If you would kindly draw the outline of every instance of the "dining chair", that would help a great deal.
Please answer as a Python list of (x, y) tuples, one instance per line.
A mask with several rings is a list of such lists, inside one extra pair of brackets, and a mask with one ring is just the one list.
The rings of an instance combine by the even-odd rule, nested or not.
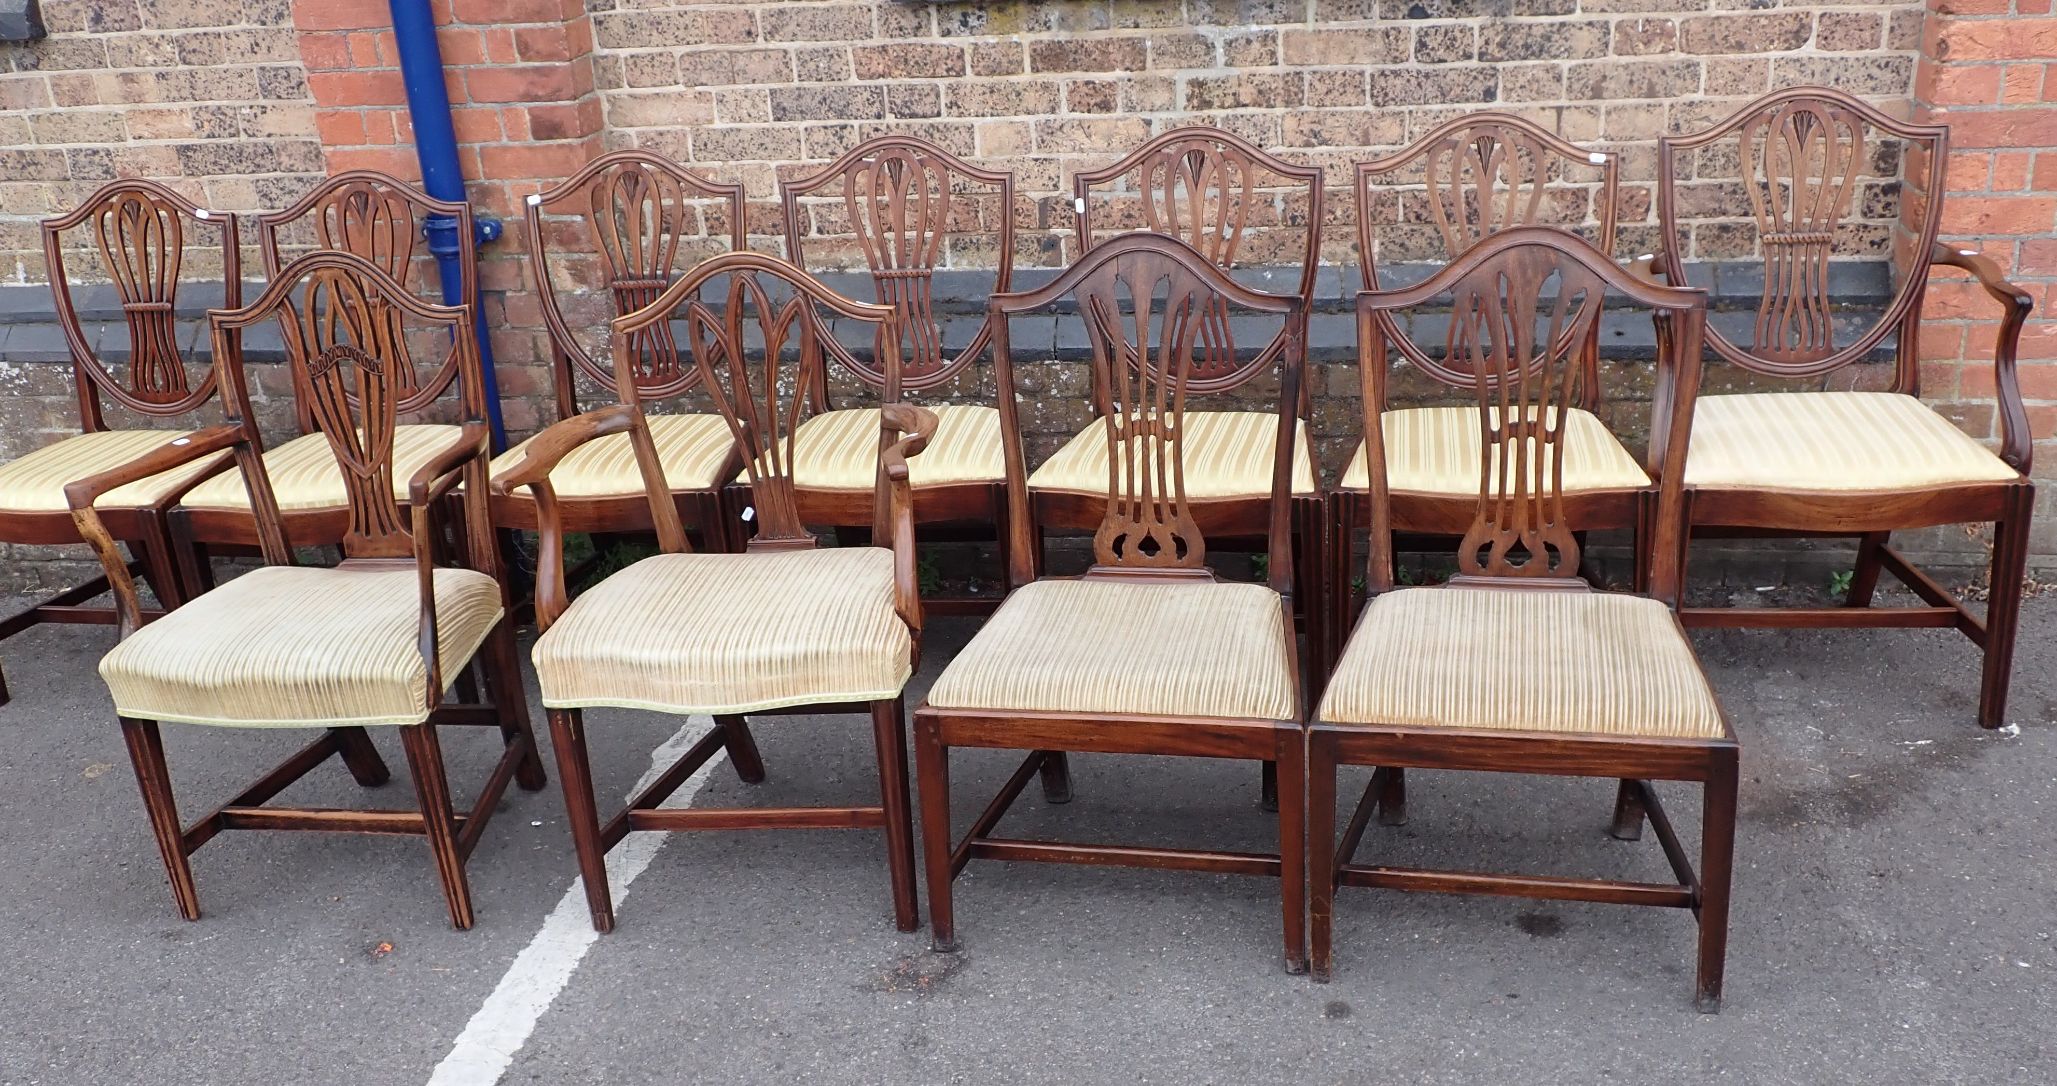
[[(404, 506), (394, 495), (401, 375), (411, 371), (418, 344), (433, 342), (461, 370), (479, 366), (471, 309), (421, 303), (370, 262), (347, 253), (318, 251), (292, 262), (247, 306), (210, 311), (215, 367), (229, 418), (225, 424), (170, 440), (124, 465), (70, 483), (64, 490), (81, 535), (95, 548), (114, 590), (122, 640), (98, 665), (114, 703), (179, 912), (190, 921), (201, 915), (189, 857), (224, 829), (287, 830), (416, 835), (428, 840), (453, 926), (468, 929), (475, 919), (465, 867), (511, 780), (531, 792), (547, 783), (530, 727), (483, 505), (489, 434), (482, 400), (468, 390), (454, 434), (406, 478)], [(136, 589), (96, 506), (103, 494), (225, 452), (233, 453), (254, 514), (264, 562), (143, 626)], [(297, 566), (256, 440), (236, 333), (270, 322), (282, 324), (287, 360), (347, 496), (340, 565)], [(182, 826), (159, 731), (164, 722), (246, 730), (321, 728), (319, 737), (222, 805)], [(390, 779), (368, 730), (397, 728), (415, 784), (416, 810), (343, 810), (282, 806), (269, 802), (335, 755), (366, 788)], [(468, 813), (454, 810), (437, 729), (451, 726), (498, 728), (503, 751)], [(462, 478), (473, 496), (465, 532), (446, 540), (438, 508)], [(490, 701), (446, 701), (450, 683), (474, 667)]]
[[(623, 402), (567, 419), (532, 439), (522, 461), (493, 483), (499, 494), (526, 486), (535, 498), (540, 534), (534, 661), (563, 782), (567, 813), (594, 927), (604, 933), (615, 925), (604, 856), (631, 831), (757, 828), (852, 828), (884, 830), (896, 925), (905, 932), (918, 926), (901, 691), (916, 663), (922, 619), (916, 576), (909, 458), (935, 433), (935, 417), (911, 405), (888, 403), (881, 412), (877, 546), (818, 548), (796, 503), (794, 442), (821, 371), (812, 356), (832, 339), (827, 316), (880, 327), (893, 319), (892, 308), (845, 299), (777, 257), (744, 251), (712, 257), (674, 279), (650, 304), (613, 321), (615, 381)], [(681, 325), (685, 349), (727, 427), (751, 484), (754, 534), (741, 553), (693, 553), (673, 505), (633, 376), (637, 337), (666, 322)], [(751, 715), (868, 713), (873, 725), (881, 799), (877, 806), (659, 809), (661, 804), (704, 763), (725, 750), (744, 782), (761, 782), (765, 772), (746, 719)], [(639, 466), (661, 553), (634, 563), (568, 600), (552, 468), (582, 447), (615, 434), (626, 435)], [(598, 706), (713, 717), (716, 727), (603, 824), (598, 817), (584, 711)]]
[[(1731, 199), (1743, 225), (1725, 224), (1724, 238), (1741, 234), (1749, 251), (1717, 272), (1757, 294), (1754, 319), (1731, 331), (1710, 328), (1707, 344), (1718, 358), (1753, 376), (1799, 390), (1708, 395), (1698, 405), (1685, 471), (1688, 537), (1840, 537), (1857, 541), (1855, 566), (1842, 607), (1686, 607), (1687, 626), (1800, 628), (1937, 627), (1963, 632), (1984, 654), (1976, 720), (1984, 729), (2003, 726), (2029, 545), (2033, 440), (2016, 366), (2021, 331), (2035, 301), (1986, 256), (1938, 242), (1949, 158), (1947, 126), (1907, 124), (1840, 90), (1803, 86), (1768, 95), (1702, 132), (1659, 140), (1658, 216), (1666, 247), (1640, 261), (1671, 283), (1687, 282), (1689, 257), (1715, 247), (1713, 238), (1687, 233), (1690, 210), (1712, 199)], [(1962, 269), (2001, 310), (1992, 359), (1999, 438), (1997, 454), (1920, 400), (1922, 307), (1932, 268)], [(1891, 532), (1983, 521), (1993, 523), (1987, 607), (1982, 617), (1890, 543)], [(1840, 302), (1848, 262), (1889, 248), (1902, 255), (1887, 301), (1875, 320), (1853, 319)], [(1707, 184), (1681, 184), (1680, 175), (1709, 155), (1738, 164), (1741, 193), (1708, 192)], [(1888, 388), (1863, 391), (1859, 364), (1889, 344), (1894, 363)], [(1873, 607), (1880, 572), (1889, 572), (1920, 600), (1919, 606)], [(1899, 240), (1886, 246), (1878, 220), (1897, 197)]]
[[(1613, 254), (1619, 201), (1619, 155), (1577, 146), (1521, 117), (1487, 111), (1453, 118), (1394, 154), (1354, 165), (1354, 192), (1363, 288), (1409, 285), (1497, 232), (1520, 226), (1549, 225), (1585, 236), (1604, 254)], [(1467, 405), (1473, 377), (1421, 347), (1413, 336), (1391, 342), (1374, 336), (1359, 377), (1364, 389), (1395, 353), (1417, 381), (1402, 381), (1403, 397), (1445, 392), (1461, 402), (1405, 407), (1381, 399), (1383, 447), (1374, 451), (1360, 441), (1330, 496), (1333, 529), (1326, 598), (1336, 610), (1329, 627), (1340, 636), (1354, 621), (1356, 596), (1348, 570), (1357, 533), (1368, 525), (1369, 480), (1374, 471), (1386, 477), (1388, 512), (1394, 532), (1453, 540), (1466, 532), (1475, 511), (1478, 473), (1475, 411)], [(1565, 491), (1568, 521), (1578, 530), (1641, 530), (1654, 483), (1605, 421), (1611, 410), (1598, 356), (1599, 326), (1578, 347), (1580, 401), (1568, 413)], [(1641, 555), (1646, 548), (1640, 536), (1631, 553)]]
[[(1699, 922), (1696, 1004), (1707, 1012), (1719, 1009), (1726, 947), (1738, 784), (1738, 741), (1674, 612), (1678, 591), (1677, 537), (1683, 533), (1681, 472), (1697, 387), (1706, 302), (1704, 291), (1639, 282), (1589, 244), (1557, 229), (1518, 226), (1486, 238), (1422, 283), (1358, 296), (1361, 337), (1409, 337), (1412, 315), (1448, 308), (1445, 363), (1471, 375), (1478, 487), (1474, 515), (1458, 550), (1458, 573), (1444, 586), (1394, 589), (1387, 479), (1371, 475), (1372, 547), (1364, 575), (1373, 593), (1320, 700), (1308, 737), (1311, 957), (1317, 980), (1333, 975), (1334, 893), (1341, 886), (1690, 908)], [(1405, 773), (1416, 768), (1619, 779), (1612, 833), (1629, 840), (1654, 827), (1676, 884), (1431, 869), (1356, 862), (1355, 856), (1374, 813), (1388, 824), (1405, 819)], [(1657, 542), (1648, 595), (1596, 590), (1579, 576), (1580, 548), (1565, 493), (1575, 408), (1586, 372), (1578, 357), (1612, 292), (1649, 311), (1661, 330), (1651, 457), (1659, 484), (1652, 534)], [(1699, 864), (1697, 871), (1658, 799), (1652, 780), (1687, 781), (1704, 786)], [(1338, 844), (1335, 827), (1338, 765), (1377, 767)], [(1365, 399), (1366, 440), (1379, 448), (1382, 414)]]
[[(239, 236), (236, 216), (201, 208), (172, 189), (151, 180), (129, 179), (104, 184), (72, 211), (42, 223), (43, 242), (57, 320), (69, 351), (79, 411), (79, 430), (0, 466), (0, 543), (45, 545), (83, 542), (64, 496), (65, 484), (124, 463), (192, 430), (148, 428), (160, 420), (188, 420), (213, 399), (218, 387), (212, 370), (193, 364), (199, 355), (176, 320), (181, 297), (217, 288), (223, 305), (240, 305)], [(178, 573), (166, 511), (186, 489), (227, 456), (220, 454), (136, 482), (101, 497), (98, 510), (103, 528), (133, 554), (130, 570), (145, 575), (159, 604), (145, 618), (182, 603), (192, 589)], [(98, 576), (0, 620), (0, 641), (45, 622), (115, 624), (114, 608), (89, 605), (110, 587)], [(73, 279), (107, 279), (119, 317), (104, 326), (87, 327)], [(110, 425), (109, 406), (121, 424)]]
[[(602, 155), (553, 188), (525, 201), (529, 259), (550, 344), (554, 393), (559, 420), (575, 417), (590, 399), (620, 401), (608, 347), (590, 341), (590, 328), (647, 306), (681, 273), (702, 258), (747, 249), (744, 186), (711, 181), (653, 152), (630, 149)], [(740, 545), (722, 511), (722, 489), (738, 468), (727, 423), (716, 413), (645, 414), (662, 470), (684, 523), (698, 530), (707, 550), (734, 550)], [(614, 533), (651, 531), (643, 480), (626, 434), (615, 434), (579, 448), (557, 467), (552, 482), (563, 531)], [(641, 403), (648, 405), (692, 396), (699, 388), (700, 374), (681, 350), (673, 327), (661, 322), (642, 330), (628, 347), (636, 358), (631, 373)], [(534, 498), (523, 488), (490, 498), (496, 527), (534, 531), (538, 524)], [(495, 458), (493, 474), (502, 476), (525, 459), (526, 441)]]
[[(431, 294), (423, 230), (432, 217), (455, 219), (463, 274), (460, 296), (476, 301), (471, 215), (468, 204), (436, 200), (397, 179), (363, 169), (331, 176), (285, 210), (256, 215), (256, 231), (267, 279), (278, 279), (295, 252), (344, 251), (371, 263), (401, 289), (368, 294), (376, 318), (399, 330), (406, 322), (399, 294), (425, 301)], [(253, 434), (267, 471), (286, 539), (292, 547), (335, 546), (348, 530), (352, 515), (344, 476), (316, 424), (312, 390), (296, 382), (291, 389), (298, 435), (274, 448), (265, 448), (263, 435)], [(170, 515), (176, 552), (189, 578), (204, 588), (214, 583), (209, 548), (251, 549), (261, 545), (260, 531), (247, 489), (235, 469), (218, 472), (186, 493)], [(417, 373), (412, 357), (399, 360), (411, 368), (391, 376), (400, 416), (393, 447), (395, 499), (408, 501), (404, 483), (460, 435), (456, 401), (437, 402), (459, 381), (459, 359), (451, 351), (432, 369)]]
[[(877, 364), (838, 367), (887, 403), (921, 393), (959, 400), (990, 401), (975, 365), (993, 339), (991, 317), (952, 320), (938, 303), (935, 279), (969, 257), (994, 264), (989, 294), (1010, 290), (1014, 256), (1014, 179), (1011, 173), (981, 169), (916, 136), (886, 135), (867, 139), (813, 174), (781, 181), (779, 188), (787, 253), (794, 264), (810, 267), (809, 244), (818, 257), (833, 235), (851, 235), (879, 304), (893, 306), (895, 321), (871, 334), (872, 358), (882, 358), (889, 338), (901, 364), (897, 396)], [(993, 540), (1000, 564), (994, 583), (1004, 583), (1005, 466), (998, 410), (988, 402), (930, 403), (939, 429), (920, 457), (910, 463), (916, 520), (926, 540)], [(795, 434), (794, 465), (798, 501), (808, 522), (848, 529), (869, 525), (880, 428), (877, 408), (836, 407), (826, 374), (814, 384), (820, 402)], [(931, 593), (923, 603), (933, 613), (990, 613), (998, 595), (945, 598)]]
[[(1112, 865), (1274, 877), (1280, 879), (1286, 968), (1304, 973), (1303, 721), (1293, 619), (1290, 498), (1301, 360), (1300, 299), (1244, 289), (1193, 247), (1167, 235), (1134, 233), (1101, 242), (1045, 287), (991, 298), (1010, 477), (1009, 596), (935, 680), (914, 716), (924, 852), (934, 949), (956, 950), (952, 880), (973, 859)], [(1000, 836), (995, 830), (1030, 782), (1039, 775), (1069, 796), (1064, 751), (1240, 759), (1278, 764), (1277, 853), (1087, 844)], [(1079, 578), (1038, 577), (1007, 318), (1075, 303), (1108, 396), (1099, 525), (1093, 538), (1093, 567)], [(1281, 395), (1272, 422), (1267, 583), (1223, 582), (1207, 567), (1207, 512), (1190, 498), (1187, 397), (1210, 350), (1206, 329), (1217, 314), (1239, 310), (1281, 316), (1287, 331), (1278, 355)], [(952, 833), (950, 752), (965, 747), (1027, 751), (1025, 760), (959, 840)]]

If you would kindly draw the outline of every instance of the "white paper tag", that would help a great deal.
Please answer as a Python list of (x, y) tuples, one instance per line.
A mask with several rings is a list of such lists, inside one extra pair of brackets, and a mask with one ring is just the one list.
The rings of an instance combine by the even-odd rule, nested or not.
[(748, 522), (754, 520), (754, 507), (746, 507), (741, 514), (741, 520)]

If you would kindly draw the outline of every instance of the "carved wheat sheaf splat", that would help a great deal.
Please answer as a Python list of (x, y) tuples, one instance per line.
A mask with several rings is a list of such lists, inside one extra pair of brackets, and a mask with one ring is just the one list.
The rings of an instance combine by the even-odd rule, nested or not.
[(1837, 229), (1850, 213), (1852, 194), (1866, 159), (1865, 127), (1860, 117), (1828, 102), (1790, 102), (1750, 117), (1739, 130), (1742, 174), (1757, 223), (1767, 273), (1754, 331), (1753, 350), (1764, 359), (1777, 363), (1812, 363), (1836, 353), (1828, 274)]
[[(584, 205), (579, 209), (600, 260), (617, 317), (652, 304), (673, 278), (688, 216), (687, 192), (678, 177), (637, 161), (611, 167), (594, 178), (585, 192)], [(686, 373), (669, 322), (657, 322), (633, 333), (628, 347), (635, 361), (634, 375), (639, 387), (662, 387), (676, 383)]]
[(934, 302), (934, 272), (941, 262), (951, 202), (950, 171), (948, 165), (909, 146), (882, 147), (873, 157), (856, 162), (847, 174), (844, 206), (874, 280), (878, 302), (896, 307), (895, 323), (879, 328), (879, 358), (886, 354), (885, 337), (897, 337), (905, 377), (918, 379), (940, 372), (946, 364)]
[(1181, 446), (1187, 385), (1195, 369), (1195, 349), (1206, 314), (1224, 301), (1179, 265), (1145, 252), (1114, 259), (1078, 286), (1075, 295), (1086, 324), (1094, 365), (1108, 375), (1109, 412), (1105, 416), (1111, 502), (1094, 539), (1096, 565), (1137, 568), (1196, 569), (1204, 567), (1205, 543), (1187, 506)]
[(798, 514), (794, 492), (791, 438), (802, 420), (815, 373), (820, 330), (810, 297), (798, 293), (777, 304), (756, 275), (746, 271), (727, 272), (722, 310), (717, 313), (696, 297), (684, 305), (689, 346), (710, 396), (727, 421), (743, 455), (758, 525), (755, 540), (760, 543), (813, 542)]
[(138, 401), (161, 405), (178, 403), (190, 395), (190, 383), (177, 344), (173, 310), (184, 246), (183, 225), (178, 211), (136, 190), (115, 194), (92, 215), (93, 234), (104, 263), (120, 299), (130, 341), (129, 392)]
[(1513, 226), (1537, 224), (1549, 179), (1545, 148), (1540, 141), (1512, 126), (1488, 123), (1453, 133), (1427, 147), (1424, 156), (1428, 210), (1445, 244), (1447, 256), (1454, 257), (1489, 235)]
[(1459, 549), (1460, 572), (1478, 576), (1573, 577), (1579, 565), (1579, 545), (1562, 512), (1564, 433), (1571, 411), (1582, 402), (1581, 373), (1575, 350), (1595, 329), (1603, 308), (1604, 282), (1586, 267), (1542, 249), (1514, 249), (1479, 266), (1451, 289), (1452, 313), (1447, 352), (1472, 372), (1479, 413), (1481, 452), (1480, 507)]
[(347, 554), (374, 556), (413, 553), (394, 491), (392, 455), (401, 393), (397, 375), (408, 370), (406, 346), (395, 330), (400, 322), (372, 288), (344, 268), (318, 268), (307, 274), (298, 303), (288, 301), (282, 316), (287, 325), (289, 354), (301, 365), (310, 416), (327, 441), (343, 474), (351, 518), (344, 543)]

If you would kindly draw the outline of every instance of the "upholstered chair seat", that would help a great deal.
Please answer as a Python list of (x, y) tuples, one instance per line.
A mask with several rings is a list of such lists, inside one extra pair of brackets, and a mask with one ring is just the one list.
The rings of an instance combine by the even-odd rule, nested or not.
[(1700, 397), (1696, 404), (1684, 480), (1688, 488), (1826, 492), (1901, 491), (1970, 483), (2013, 481), (2021, 474), (1917, 398), (1895, 392), (1839, 392), (1738, 394)]
[[(320, 433), (304, 434), (264, 453), (263, 462), (281, 514), (346, 508), (349, 500), (344, 480), (327, 437)], [(393, 484), (396, 498), (405, 503), (410, 480), (418, 470), (460, 437), (461, 427), (443, 424), (397, 425), (393, 442)], [(179, 502), (182, 507), (199, 510), (250, 510), (250, 498), (238, 470), (221, 473), (195, 487)]]
[[(717, 486), (733, 453), (733, 439), (725, 420), (719, 415), (648, 415), (649, 428), (667, 486), (676, 490), (697, 490)], [(554, 467), (549, 479), (559, 499), (626, 497), (643, 494), (643, 482), (627, 433), (602, 437), (574, 450)], [(524, 461), (530, 441), (524, 441), (494, 459), (491, 470), (496, 479)]]
[[(1184, 413), (1183, 465), (1186, 497), (1191, 500), (1263, 497), (1270, 495), (1279, 421), (1273, 412), (1212, 412), (1188, 411)], [(1030, 490), (1077, 493), (1104, 497), (1109, 487), (1108, 444), (1104, 420), (1096, 420), (1029, 476)], [(1297, 429), (1291, 491), (1297, 497), (1314, 495), (1317, 491), (1306, 429)]]
[[(192, 432), (180, 430), (116, 430), (80, 433), (38, 449), (0, 467), (0, 511), (12, 513), (69, 512), (63, 489), (67, 484), (116, 467)], [(96, 502), (101, 508), (139, 508), (157, 505), (192, 480), (217, 466), (229, 456), (225, 452), (110, 490)]]
[[(1479, 412), (1477, 406), (1449, 406), (1389, 410), (1380, 416), (1389, 488), (1395, 492), (1476, 499), (1481, 478)], [(1569, 411), (1564, 425), (1564, 493), (1646, 488), (1651, 482), (1639, 463), (1597, 416), (1581, 408)], [(1342, 490), (1368, 491), (1369, 479), (1365, 446), (1360, 441), (1340, 481)]]
[[(134, 719), (241, 727), (321, 727), (422, 724), (427, 718), (426, 668), (419, 646), (422, 605), (417, 568), (411, 563), (382, 567), (265, 566), (233, 579), (134, 632), (99, 664), (120, 716)], [(444, 567), (433, 572), (440, 674), (452, 680), (470, 660), (502, 614), (500, 588), (493, 577), (473, 570)]]
[[(794, 432), (793, 476), (795, 486), (803, 490), (872, 492), (876, 484), (881, 417), (877, 408), (854, 408), (828, 411), (806, 418)], [(1006, 475), (999, 411), (991, 406), (943, 404), (927, 407), (938, 419), (937, 432), (924, 451), (908, 460), (910, 483), (914, 489), (956, 484), (1004, 482)]]
[(1016, 589), (944, 671), (929, 692), (927, 704), (935, 708), (1241, 719), (1290, 720), (1295, 716), (1295, 673), (1286, 647), (1290, 633), (1278, 594), (1264, 585), (1200, 581), (1153, 583), (1097, 579), (1036, 581)]
[(533, 651), (544, 704), (552, 710), (608, 706), (676, 713), (743, 714), (799, 705), (894, 700), (911, 673), (912, 638), (895, 609), (894, 551), (879, 546), (743, 554), (665, 553), (637, 562), (581, 594), (538, 640)]
[(1623, 594), (1554, 589), (1488, 590), (1441, 587), (1402, 589), (1381, 594), (1370, 602), (1325, 692), (1317, 718), (1332, 724), (1588, 734), (1642, 738), (1717, 739), (1724, 734), (1721, 714), (1684, 633), (1663, 601)]

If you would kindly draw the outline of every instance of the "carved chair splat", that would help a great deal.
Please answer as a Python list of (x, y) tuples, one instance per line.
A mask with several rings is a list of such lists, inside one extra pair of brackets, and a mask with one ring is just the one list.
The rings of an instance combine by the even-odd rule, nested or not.
[[(273, 829), (420, 835), (429, 843), (453, 926), (469, 928), (474, 914), (464, 866), (510, 781), (532, 792), (547, 783), (529, 723), (483, 501), (489, 434), (482, 402), (468, 395), (456, 434), (406, 479), (407, 506), (395, 498), (395, 437), (412, 339), (447, 339), (472, 389), (479, 363), (471, 308), (421, 303), (373, 263), (347, 253), (316, 251), (282, 268), (256, 302), (210, 311), (215, 370), (228, 410), (227, 424), (173, 440), (128, 464), (75, 482), (64, 488), (79, 530), (100, 556), (115, 594), (124, 640), (102, 663), (180, 914), (191, 921), (201, 913), (188, 857), (224, 829)], [(141, 630), (138, 594), (95, 505), (98, 496), (152, 474), (223, 453), (233, 453), (253, 511), (264, 566), (202, 594), (184, 607)], [(274, 321), (283, 327), (287, 362), (347, 494), (341, 565), (330, 568), (296, 566), (251, 420), (240, 350), (243, 331)], [(180, 819), (158, 729), (164, 722), (236, 728), (318, 728), (321, 736), (222, 806), (186, 825)], [(390, 777), (366, 729), (386, 724), (399, 728), (420, 804), (416, 810), (331, 810), (280, 806), (268, 802), (334, 755), (367, 788)], [(436, 730), (443, 726), (492, 726), (500, 731), (503, 752), (470, 812), (454, 811)], [(491, 700), (449, 700), (450, 683), (475, 668)], [(466, 515), (455, 525), (439, 517), (460, 481), (469, 484)], [(455, 551), (457, 563), (441, 564), (439, 554)]]
[[(1364, 574), (1374, 593), (1329, 682), (1308, 735), (1311, 966), (1318, 981), (1331, 976), (1335, 892), (1342, 885), (1690, 908), (1700, 924), (1695, 1003), (1704, 1011), (1719, 1009), (1724, 969), (1738, 776), (1736, 739), (1674, 614), (1679, 572), (1674, 546), (1684, 530), (1680, 468), (1697, 389), (1706, 300), (1703, 291), (1640, 283), (1577, 237), (1545, 227), (1519, 227), (1495, 233), (1420, 285), (1359, 295), (1360, 330), (1372, 336), (1403, 336), (1402, 317), (1446, 299), (1453, 317), (1447, 359), (1469, 372), (1480, 464), (1472, 517), (1458, 550), (1458, 575), (1443, 587), (1394, 589), (1387, 482), (1375, 474), (1371, 487), (1372, 549)], [(1655, 829), (1677, 884), (1459, 872), (1356, 863), (1353, 858), (1374, 815), (1388, 825), (1405, 821), (1405, 772), (1418, 768), (1620, 778), (1613, 832), (1638, 838), (1645, 818)], [(1582, 344), (1609, 291), (1620, 293), (1663, 326), (1654, 457), (1663, 462), (1652, 528), (1658, 544), (1649, 596), (1594, 591), (1578, 574), (1579, 543), (1564, 494), (1570, 407), (1579, 401)], [(1697, 781), (1705, 787), (1700, 863), (1696, 872), (1649, 781)], [(1338, 845), (1335, 826), (1338, 765), (1378, 766)], [(1365, 399), (1366, 439), (1378, 448), (1381, 411)]]

